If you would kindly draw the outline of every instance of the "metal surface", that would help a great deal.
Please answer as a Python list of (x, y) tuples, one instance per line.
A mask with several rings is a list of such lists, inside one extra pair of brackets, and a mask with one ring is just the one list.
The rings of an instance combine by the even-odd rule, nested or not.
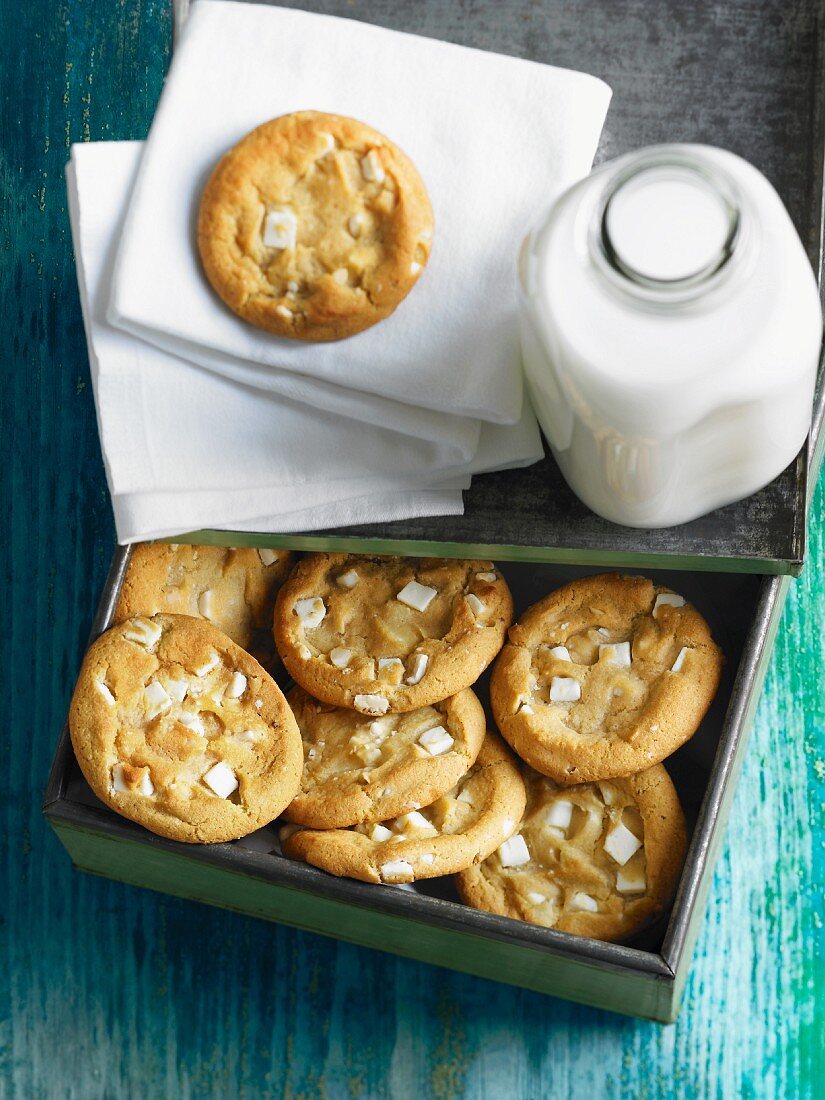
[[(748, 0), (734, 4), (675, 4), (657, 8), (627, 0), (546, 4), (517, 0), (495, 5), (467, 2), (381, 0), (359, 5), (346, 0), (299, 0), (284, 5), (375, 22), (388, 27), (586, 71), (605, 79), (615, 90), (596, 163), (635, 148), (664, 141), (695, 141), (724, 146), (752, 161), (771, 180), (786, 203), (817, 271), (821, 244), (823, 140), (823, 92), (818, 7), (781, 0)], [(697, 567), (768, 573), (799, 573), (804, 552), (807, 449), (772, 485), (753, 496), (677, 528), (647, 531), (618, 527), (592, 514), (568, 488), (551, 456), (529, 469), (477, 476), (465, 497), (465, 514), (310, 533), (315, 546), (417, 554), (424, 543), (443, 553), (461, 554), (459, 544), (502, 548), (490, 556), (510, 559), (572, 561), (571, 553), (582, 552), (593, 565), (667, 567), (670, 556), (684, 569), (693, 558)], [(212, 532), (199, 541), (229, 541), (238, 537)], [(820, 387), (815, 416), (821, 416), (825, 394)]]

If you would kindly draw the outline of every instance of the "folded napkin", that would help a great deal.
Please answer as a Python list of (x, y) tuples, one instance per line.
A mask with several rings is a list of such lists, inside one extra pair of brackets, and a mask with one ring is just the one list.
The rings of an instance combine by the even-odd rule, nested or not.
[[(391, 31), (358, 22), (292, 10), (211, 0), (197, 0), (185, 26), (147, 143), (114, 268), (109, 321), (238, 382), (460, 450), (458, 461), (470, 457), (478, 438), (478, 420), (507, 425), (518, 421), (523, 398), (515, 318), (515, 259), (531, 220), (559, 191), (589, 171), (610, 97), (609, 87), (588, 75)], [(383, 132), (410, 155), (423, 177), (434, 206), (436, 228), (430, 261), (418, 284), (390, 318), (354, 337), (330, 344), (303, 344), (266, 335), (234, 316), (212, 293), (199, 267), (192, 229), (203, 184), (222, 153), (258, 124), (281, 114), (308, 108), (357, 117)]]
[(74, 145), (67, 175), (70, 214), (101, 441), (120, 542), (162, 537), (206, 527), (242, 530), (287, 532), (462, 512), (461, 492), (473, 472), (531, 464), (542, 455), (541, 441), (533, 416), (526, 404), (520, 424), (510, 427), (483, 425), (478, 449), (469, 462), (439, 467), (434, 464), (437, 449), (426, 441), (349, 420), (240, 385), (113, 328), (105, 317), (112, 263), (143, 147), (139, 142)]

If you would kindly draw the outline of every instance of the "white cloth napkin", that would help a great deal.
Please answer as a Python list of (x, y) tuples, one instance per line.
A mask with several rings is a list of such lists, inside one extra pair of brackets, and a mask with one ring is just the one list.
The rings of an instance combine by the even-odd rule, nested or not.
[(520, 423), (512, 427), (483, 426), (478, 450), (470, 462), (440, 468), (433, 465), (435, 451), (431, 443), (336, 416), (234, 383), (111, 327), (105, 316), (111, 267), (143, 146), (135, 142), (74, 145), (67, 175), (70, 214), (102, 447), (120, 542), (159, 537), (205, 528), (290, 532), (440, 514), (460, 514), (462, 507), (461, 489), (468, 485), (472, 472), (530, 464), (542, 455), (541, 442), (532, 412), (526, 407)]
[[(589, 171), (611, 94), (606, 84), (591, 76), (332, 17), (222, 0), (197, 0), (189, 16), (150, 132), (116, 262), (109, 315), (112, 323), (236, 380), (334, 412), (405, 431), (469, 455), (477, 441), (477, 420), (510, 425), (520, 418), (522, 391), (515, 318), (515, 258), (532, 219), (559, 191)], [(331, 344), (304, 344), (272, 337), (238, 319), (216, 299), (201, 272), (193, 240), (193, 225), (202, 186), (221, 154), (255, 126), (275, 116), (307, 107), (362, 119), (398, 143), (419, 167), (433, 202), (436, 228), (431, 259), (417, 286), (390, 318), (354, 337)]]

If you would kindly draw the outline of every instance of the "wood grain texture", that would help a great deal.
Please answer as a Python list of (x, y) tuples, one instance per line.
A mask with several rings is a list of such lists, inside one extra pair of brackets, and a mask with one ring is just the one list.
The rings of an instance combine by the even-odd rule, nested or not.
[[(731, 820), (680, 1021), (673, 1029), (637, 1022), (74, 873), (40, 814), (39, 801), (93, 609), (111, 554), (113, 530), (100, 459), (71, 254), (62, 172), (70, 140), (144, 137), (161, 86), (171, 33), (169, 9), (159, 0), (30, 0), (3, 4), (2, 193), (2, 363), (0, 461), (4, 518), (2, 593), (6, 750), (0, 774), (3, 886), (0, 934), (0, 1096), (30, 1100), (220, 1097), (564, 1097), (820, 1097), (825, 1076), (825, 851), (825, 759), (823, 493), (814, 502), (808, 567), (791, 594)], [(693, 138), (698, 128), (736, 149), (738, 133), (729, 126), (740, 88), (728, 55), (732, 32), (768, 15), (773, 33), (784, 36), (783, 58), (754, 38), (753, 66), (798, 64), (800, 9), (749, 2), (653, 6), (642, 0), (620, 0), (614, 17), (649, 40), (663, 94), (679, 68), (689, 88), (710, 80), (715, 104), (693, 118), (688, 97), (683, 127), (662, 126), (662, 137)], [(766, 165), (796, 210), (805, 207), (807, 155), (802, 137), (785, 160), (770, 159), (786, 123), (776, 104), (763, 119)], [(482, 36), (503, 5), (487, 2), (444, 4), (462, 37)], [(608, 79), (634, 80), (608, 26), (593, 24)], [(719, 35), (719, 67), (702, 76), (702, 58), (672, 45), (699, 33), (704, 43)], [(518, 3), (510, 52), (520, 53), (524, 34), (541, 32), (535, 4)], [(606, 155), (632, 141), (631, 129), (607, 135)], [(561, 7), (586, 19), (600, 6), (571, 2)], [(566, 49), (546, 24), (546, 55)], [(411, 30), (422, 17), (422, 3), (409, 6)], [(370, 10), (380, 22), (390, 5), (377, 1)], [(788, 80), (788, 113), (794, 115), (795, 82)]]

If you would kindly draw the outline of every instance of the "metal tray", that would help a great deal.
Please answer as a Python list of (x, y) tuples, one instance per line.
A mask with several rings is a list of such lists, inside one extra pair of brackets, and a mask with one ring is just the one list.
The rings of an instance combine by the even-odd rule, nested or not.
[[(615, 91), (596, 161), (606, 160), (632, 149), (663, 141), (695, 141), (726, 146), (754, 163), (773, 182), (788, 207), (816, 271), (821, 269), (823, 151), (825, 147), (825, 85), (822, 79), (822, 2), (805, 0), (723, 0), (695, 5), (679, 0), (652, 3), (641, 0), (480, 0), (449, 5), (437, 0), (277, 0), (280, 4), (378, 23), (388, 27), (585, 71), (604, 78)], [(529, 469), (474, 477), (462, 517), (437, 517), (279, 537), (209, 531), (176, 536), (176, 541), (393, 552), (491, 556), (503, 560), (540, 560), (612, 566), (664, 567), (797, 574), (803, 564), (808, 451), (805, 447), (794, 463), (761, 492), (682, 526), (654, 531), (620, 527), (593, 514), (573, 495), (551, 456)], [(815, 415), (822, 416), (825, 393), (819, 386)], [(177, 2), (179, 21), (187, 4)]]
[[(249, 840), (200, 848), (165, 840), (116, 815), (93, 796), (75, 761), (67, 728), (62, 733), (44, 801), (45, 813), (79, 868), (407, 955), (620, 1011), (667, 1020), (676, 1012), (738, 769), (788, 583), (787, 578), (761, 578), (751, 575), (661, 571), (654, 579), (682, 593), (704, 613), (728, 659), (719, 694), (696, 736), (666, 762), (687, 814), (693, 838), (670, 917), (623, 947), (569, 935), (474, 910), (461, 904), (449, 878), (418, 884), (415, 893), (342, 879), (280, 856), (276, 830), (268, 829), (248, 847)], [(502, 567), (514, 593), (517, 614), (553, 588), (591, 569), (550, 564), (506, 563)], [(94, 637), (109, 625), (131, 551), (117, 549), (92, 631)], [(482, 680), (478, 693), (486, 702), (486, 686)]]

